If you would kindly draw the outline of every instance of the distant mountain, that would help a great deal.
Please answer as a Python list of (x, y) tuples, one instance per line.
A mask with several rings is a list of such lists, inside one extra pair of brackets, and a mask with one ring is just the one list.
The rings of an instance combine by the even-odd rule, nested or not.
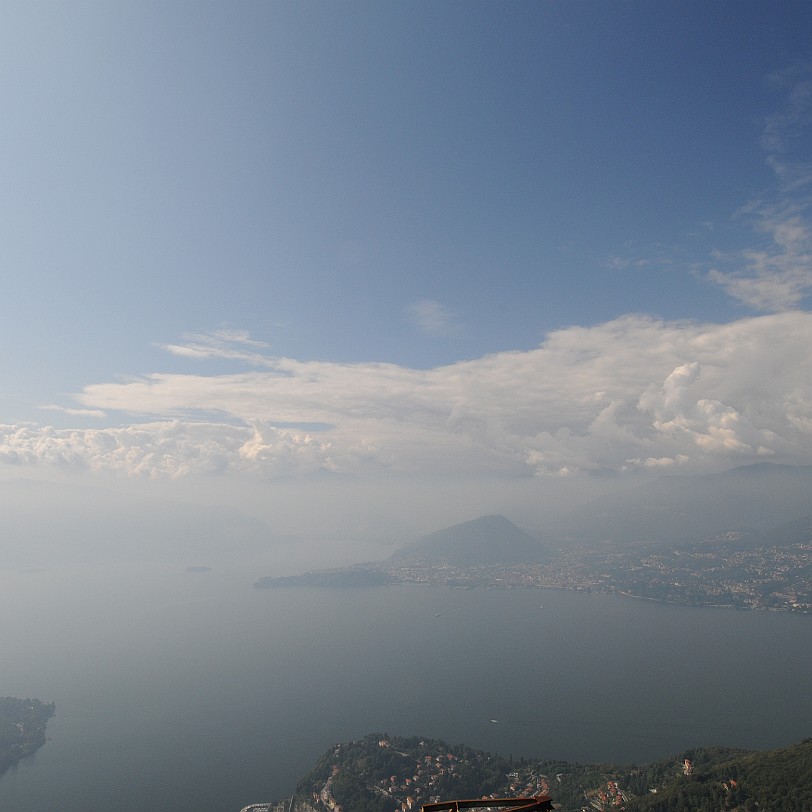
[(807, 515), (800, 518), (771, 527), (765, 530), (751, 530), (728, 534), (724, 533), (706, 536), (685, 545), (675, 545), (675, 549), (686, 550), (699, 550), (711, 546), (717, 546), (728, 551), (735, 549), (745, 550), (759, 548), (783, 548), (806, 543), (812, 541), (812, 515)]
[(668, 544), (692, 540), (731, 530), (753, 530), (764, 531), (806, 516), (812, 503), (812, 466), (792, 466), (762, 463), (736, 468), (720, 474), (693, 476), (665, 476), (640, 487), (594, 500), (580, 507), (563, 520), (545, 529), (548, 534), (563, 539), (588, 542), (601, 541)]
[(538, 540), (519, 528), (503, 515), (485, 516), (434, 532), (396, 552), (389, 560), (400, 563), (411, 560), (423, 563), (440, 562), (462, 567), (501, 564), (539, 563), (547, 559), (547, 552)]
[(778, 526), (762, 534), (763, 543), (779, 546), (786, 546), (806, 542), (812, 540), (812, 515), (807, 515), (801, 518)]

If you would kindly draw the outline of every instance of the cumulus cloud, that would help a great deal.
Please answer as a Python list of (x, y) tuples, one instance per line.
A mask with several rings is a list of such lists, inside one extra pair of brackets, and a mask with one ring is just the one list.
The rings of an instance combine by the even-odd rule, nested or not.
[(0, 462), (10, 465), (51, 465), (61, 468), (77, 468), (97, 472), (115, 472), (126, 475), (182, 477), (191, 474), (211, 474), (238, 473), (271, 476), (305, 475), (331, 468), (329, 443), (319, 441), (304, 433), (263, 426), (244, 427), (173, 420), (147, 423), (120, 428), (73, 430), (8, 425), (0, 426)]
[(353, 474), (446, 474), (503, 476), (574, 475), (584, 472), (637, 468), (711, 470), (763, 459), (810, 464), (812, 454), (812, 316), (796, 310), (719, 325), (664, 321), (642, 316), (628, 316), (593, 327), (572, 327), (550, 333), (539, 347), (526, 351), (504, 352), (422, 371), (391, 364), (307, 362), (261, 354), (252, 370), (218, 375), (156, 373), (128, 381), (93, 384), (75, 396), (81, 409), (140, 416), (148, 421), (126, 427), (76, 431), (7, 426), (0, 430), (0, 462), (23, 464), (49, 463), (150, 475), (232, 472), (270, 476), (306, 475), (319, 471)]

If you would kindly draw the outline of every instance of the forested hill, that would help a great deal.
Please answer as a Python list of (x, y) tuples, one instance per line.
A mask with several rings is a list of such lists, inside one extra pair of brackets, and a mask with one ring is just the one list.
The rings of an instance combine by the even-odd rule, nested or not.
[(626, 806), (635, 812), (666, 812), (688, 810), (692, 812), (716, 812), (720, 810), (743, 810), (747, 812), (758, 810), (779, 810), (783, 812), (810, 812), (812, 808), (812, 739), (807, 739), (797, 745), (769, 751), (726, 756), (712, 749), (694, 751), (691, 776), (683, 775), (669, 781), (656, 794), (652, 793)]
[(451, 746), (439, 740), (394, 737), (375, 733), (355, 742), (338, 744), (328, 750), (300, 782), (297, 790), (302, 800), (316, 810), (328, 810), (340, 805), (345, 812), (392, 812), (419, 808), (430, 801), (488, 796), (550, 795), (561, 812), (579, 812), (584, 809), (638, 812), (702, 812), (770, 810), (785, 812), (810, 812), (812, 808), (812, 739), (779, 750), (747, 751), (728, 748), (696, 748), (664, 760), (643, 765), (577, 764), (554, 760), (538, 761), (508, 759), (461, 745)]

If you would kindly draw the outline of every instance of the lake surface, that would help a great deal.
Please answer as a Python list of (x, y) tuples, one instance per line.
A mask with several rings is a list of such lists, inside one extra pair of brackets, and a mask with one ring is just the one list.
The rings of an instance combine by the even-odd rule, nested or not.
[(502, 753), (576, 760), (638, 761), (667, 756), (697, 744), (724, 744), (757, 748), (785, 745), (812, 734), (812, 617), (669, 606), (617, 597), (546, 590), (463, 590), (423, 587), (388, 587), (354, 590), (254, 590), (252, 580), (278, 570), (214, 566), (211, 572), (189, 573), (181, 566), (78, 568), (55, 571), (0, 574), (0, 695), (34, 696), (56, 702), (57, 714), (48, 727), (49, 741), (37, 754), (0, 778), (0, 810), (82, 812), (112, 808), (127, 812), (235, 812), (248, 802), (284, 798), (327, 746), (371, 732), (436, 737)]

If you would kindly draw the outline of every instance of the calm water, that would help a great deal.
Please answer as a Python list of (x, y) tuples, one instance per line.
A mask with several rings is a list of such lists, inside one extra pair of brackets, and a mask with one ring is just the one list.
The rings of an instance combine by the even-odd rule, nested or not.
[(0, 694), (39, 696), (58, 705), (45, 748), (0, 779), (0, 810), (82, 812), (112, 808), (129, 812), (235, 812), (248, 802), (283, 797), (330, 744), (374, 731), (438, 737), (508, 754), (588, 760), (641, 760), (669, 755), (692, 745), (718, 743), (755, 747), (779, 746), (812, 735), (812, 618), (674, 607), (627, 599), (553, 591), (498, 591), (400, 587), (359, 590), (251, 590), (250, 583), (260, 572), (219, 569), (193, 575), (181, 566), (0, 574)]

